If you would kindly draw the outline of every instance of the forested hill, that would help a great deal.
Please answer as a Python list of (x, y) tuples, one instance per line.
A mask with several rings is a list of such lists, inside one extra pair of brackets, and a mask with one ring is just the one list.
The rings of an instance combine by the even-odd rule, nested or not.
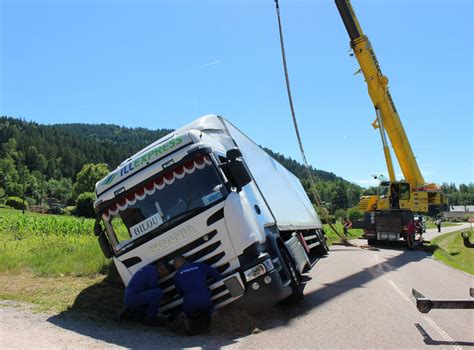
[[(54, 198), (63, 203), (73, 203), (77, 193), (76, 176), (86, 163), (105, 163), (110, 170), (116, 168), (123, 160), (171, 131), (167, 129), (151, 130), (143, 128), (131, 128), (102, 124), (66, 124), (44, 125), (8, 117), (0, 117), (0, 173), (4, 174), (0, 179), (0, 197), (13, 196), (22, 196), (22, 175), (25, 170), (26, 184), (26, 194), (31, 203), (39, 202), (39, 198)], [(322, 197), (333, 209), (350, 207), (356, 204), (363, 189), (332, 173), (311, 168)], [(309, 190), (309, 185), (303, 165), (292, 159), (266, 149), (270, 154), (302, 180), (304, 187)], [(46, 181), (43, 193), (42, 182)]]
[[(24, 160), (30, 171), (40, 170), (49, 178), (55, 178), (64, 177), (74, 179), (85, 163), (108, 163), (109, 169), (113, 169), (125, 159), (137, 151), (172, 131), (167, 129), (150, 130), (143, 128), (129, 128), (104, 124), (66, 124), (44, 125), (13, 118), (0, 117), (0, 142), (2, 146), (0, 150), (0, 159), (6, 158), (9, 148), (16, 147), (16, 150)], [(16, 144), (7, 146), (10, 139), (15, 139)]]
[[(267, 148), (263, 147), (267, 153), (268, 153), (279, 162), (282, 164), (300, 179), (306, 179), (307, 177), (305, 166), (301, 164), (292, 158), (288, 158)], [(348, 183), (349, 182), (331, 172), (316, 169), (310, 166), (310, 170), (313, 176), (316, 181), (342, 181)]]

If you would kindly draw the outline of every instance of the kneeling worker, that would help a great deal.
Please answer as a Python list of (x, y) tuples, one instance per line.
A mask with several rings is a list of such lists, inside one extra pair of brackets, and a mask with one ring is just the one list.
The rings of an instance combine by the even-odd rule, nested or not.
[[(208, 279), (215, 281), (219, 279), (221, 275), (216, 269), (204, 263), (198, 262), (188, 262), (183, 256), (179, 256), (174, 259), (173, 265), (177, 270), (174, 276), (174, 279), (177, 292), (183, 297), (183, 303), (182, 310), (190, 322), (191, 320), (190, 333), (193, 334), (199, 333), (202, 331), (208, 331), (210, 323), (210, 316), (214, 308), (211, 298), (211, 293), (208, 286)], [(199, 328), (199, 330), (196, 329), (196, 324)]]
[(170, 268), (166, 263), (158, 261), (143, 267), (135, 273), (126, 288), (124, 299), (125, 306), (119, 315), (119, 319), (130, 319), (143, 321), (147, 323), (159, 323), (158, 313), (161, 303), (163, 295), (163, 291), (159, 287), (159, 279), (170, 273)]

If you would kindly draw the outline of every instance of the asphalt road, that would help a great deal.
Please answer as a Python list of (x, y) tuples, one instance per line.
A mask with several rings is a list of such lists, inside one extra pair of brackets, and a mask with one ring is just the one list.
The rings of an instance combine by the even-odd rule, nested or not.
[[(419, 348), (436, 345), (436, 349), (445, 348), (465, 348), (474, 346), (474, 310), (433, 310), (427, 314), (419, 313), (410, 298), (412, 288), (416, 289), (426, 296), (434, 298), (469, 298), (469, 287), (474, 287), (474, 276), (453, 269), (433, 259), (423, 250), (407, 251), (401, 244), (371, 250), (349, 247), (333, 246), (329, 256), (318, 263), (311, 274), (312, 279), (305, 290), (306, 297), (299, 309), (301, 314), (289, 320), (285, 327), (276, 327), (242, 340), (238, 347), (307, 348)], [(459, 226), (451, 228), (443, 228), (441, 234), (463, 228)], [(429, 229), (426, 235), (431, 239), (438, 234)], [(364, 240), (355, 243), (365, 244)]]
[[(92, 348), (96, 349), (113, 348), (161, 349), (192, 347), (217, 348), (221, 347), (251, 349), (271, 348), (276, 349), (337, 349), (344, 348), (375, 349), (412, 348), (457, 349), (474, 347), (474, 310), (433, 310), (427, 314), (420, 314), (410, 299), (412, 287), (432, 298), (469, 298), (468, 288), (474, 286), (474, 276), (453, 269), (433, 259), (423, 250), (408, 251), (400, 244), (370, 250), (357, 247), (332, 246), (329, 256), (320, 260), (311, 272), (305, 291), (305, 298), (300, 304), (277, 306), (253, 315), (228, 307), (219, 311), (211, 335), (190, 337), (178, 336), (166, 330), (123, 324), (97, 324), (75, 318), (37, 314), (9, 307), (0, 307), (0, 348)], [(459, 226), (451, 228), (443, 228), (443, 233), (463, 228)], [(437, 233), (430, 229), (426, 236), (431, 239)], [(361, 240), (354, 243), (362, 245), (366, 242)]]

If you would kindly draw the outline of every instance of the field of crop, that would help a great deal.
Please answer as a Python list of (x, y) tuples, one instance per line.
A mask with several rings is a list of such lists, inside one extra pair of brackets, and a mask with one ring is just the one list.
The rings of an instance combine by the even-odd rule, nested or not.
[(58, 276), (62, 275), (89, 276), (99, 273), (107, 267), (107, 261), (103, 256), (93, 232), (94, 220), (64, 216), (33, 214), (29, 213), (23, 214), (19, 211), (2, 209), (0, 213), (0, 272), (8, 272), (13, 273), (22, 271), (44, 276)]

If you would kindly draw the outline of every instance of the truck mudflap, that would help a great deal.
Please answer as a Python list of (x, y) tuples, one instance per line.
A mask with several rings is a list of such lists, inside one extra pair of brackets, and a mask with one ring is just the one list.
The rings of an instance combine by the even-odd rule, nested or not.
[(297, 233), (293, 233), (290, 239), (285, 242), (285, 245), (292, 257), (298, 271), (301, 274), (306, 267), (307, 266), (311, 266), (310, 260), (306, 252), (305, 248), (301, 242), (301, 239), (298, 237)]

